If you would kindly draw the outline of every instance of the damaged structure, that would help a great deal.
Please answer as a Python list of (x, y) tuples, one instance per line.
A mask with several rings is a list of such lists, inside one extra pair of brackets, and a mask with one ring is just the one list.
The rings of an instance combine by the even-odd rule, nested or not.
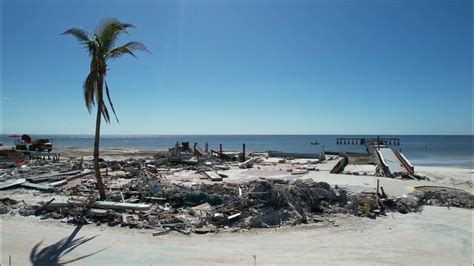
[[(62, 219), (66, 222), (103, 224), (153, 230), (153, 235), (160, 235), (175, 231), (185, 234), (244, 230), (252, 228), (266, 228), (317, 222), (330, 215), (339, 213), (367, 217), (374, 219), (389, 212), (399, 212), (404, 213), (421, 211), (424, 204), (472, 208), (474, 199), (470, 193), (461, 190), (427, 187), (420, 187), (403, 197), (388, 195), (382, 186), (373, 191), (356, 191), (303, 177), (309, 173), (325, 169), (338, 171), (352, 160), (368, 160), (366, 155), (359, 158), (345, 156), (341, 157), (323, 154), (326, 160), (270, 157), (268, 153), (246, 153), (244, 144), (242, 152), (225, 152), (221, 144), (218, 151), (210, 150), (206, 142), (204, 150), (196, 143), (191, 147), (189, 142), (178, 143), (167, 152), (156, 152), (153, 157), (101, 160), (100, 165), (108, 197), (105, 201), (98, 201), (92, 161), (81, 158), (64, 158), (56, 160), (36, 159), (18, 161), (13, 154), (2, 156), (0, 169), (1, 213), (39, 216), (43, 218)], [(3, 193), (16, 190), (22, 192), (34, 190), (43, 196), (41, 201), (15, 199), (15, 193)]]

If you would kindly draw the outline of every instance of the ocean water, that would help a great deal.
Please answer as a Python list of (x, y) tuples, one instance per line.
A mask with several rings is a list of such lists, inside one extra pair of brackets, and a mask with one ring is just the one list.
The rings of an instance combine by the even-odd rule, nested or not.
[[(267, 151), (271, 150), (289, 152), (319, 153), (321, 145), (311, 145), (311, 142), (319, 141), (326, 151), (341, 151), (364, 152), (366, 147), (359, 145), (336, 145), (336, 139), (340, 137), (354, 137), (361, 138), (368, 137), (373, 138), (378, 136), (368, 135), (180, 135), (120, 136), (106, 135), (101, 137), (101, 147), (111, 147), (166, 150), (177, 142), (188, 141), (192, 144), (197, 142), (203, 148), (207, 141), (210, 149), (218, 150), (219, 144), (223, 144), (224, 150), (240, 151), (244, 142), (248, 151)], [(405, 156), (415, 165), (432, 166), (442, 166), (459, 167), (473, 169), (473, 136), (411, 135), (392, 135), (379, 137), (389, 137), (400, 138), (400, 147)], [(92, 147), (94, 140), (93, 136), (77, 135), (32, 135), (32, 138), (43, 137), (52, 139), (54, 146), (71, 147)], [(2, 135), (0, 141), (7, 145), (11, 145), (14, 141), (7, 135)]]

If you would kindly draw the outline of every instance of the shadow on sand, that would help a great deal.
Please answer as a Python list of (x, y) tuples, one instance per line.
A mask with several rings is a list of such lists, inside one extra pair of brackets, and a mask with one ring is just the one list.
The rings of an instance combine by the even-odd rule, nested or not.
[(74, 230), (69, 237), (63, 239), (49, 246), (44, 247), (40, 251), (39, 249), (43, 242), (43, 240), (36, 244), (31, 251), (30, 256), (30, 260), (32, 264), (36, 266), (43, 265), (49, 265), (54, 266), (59, 265), (63, 265), (83, 259), (105, 250), (105, 248), (87, 255), (82, 256), (72, 259), (67, 260), (63, 260), (63, 257), (76, 248), (81, 245), (95, 238), (96, 236), (91, 237), (87, 238), (82, 237), (74, 239), (82, 227), (82, 225), (78, 225)]

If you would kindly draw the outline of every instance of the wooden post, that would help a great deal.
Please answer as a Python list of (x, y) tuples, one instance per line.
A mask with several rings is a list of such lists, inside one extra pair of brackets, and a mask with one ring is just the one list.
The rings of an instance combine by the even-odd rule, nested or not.
[(208, 147), (208, 143), (206, 140), (205, 147), (205, 153), (208, 153), (209, 151)]
[(222, 156), (223, 153), (223, 148), (222, 144), (218, 144), (220, 145), (220, 147), (219, 151)]
[(379, 179), (377, 179), (377, 186), (376, 190), (377, 192), (377, 196), (379, 193)]
[(243, 149), (242, 156), (242, 162), (244, 162), (246, 157), (246, 145), (244, 142), (242, 148)]

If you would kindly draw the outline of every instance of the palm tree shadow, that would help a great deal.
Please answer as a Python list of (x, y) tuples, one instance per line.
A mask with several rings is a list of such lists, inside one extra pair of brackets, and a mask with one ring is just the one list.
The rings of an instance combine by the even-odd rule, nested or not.
[(82, 227), (82, 225), (78, 225), (74, 230), (69, 237), (63, 239), (49, 246), (47, 246), (39, 250), (40, 247), (43, 242), (43, 240), (36, 244), (33, 248), (30, 253), (30, 260), (33, 265), (37, 266), (41, 265), (45, 265), (58, 266), (63, 265), (83, 259), (105, 250), (105, 248), (87, 255), (82, 256), (72, 259), (67, 260), (63, 260), (64, 256), (75, 249), (79, 246), (86, 243), (91, 240), (93, 240), (96, 236), (91, 237), (87, 238), (81, 237), (74, 239), (75, 237)]

